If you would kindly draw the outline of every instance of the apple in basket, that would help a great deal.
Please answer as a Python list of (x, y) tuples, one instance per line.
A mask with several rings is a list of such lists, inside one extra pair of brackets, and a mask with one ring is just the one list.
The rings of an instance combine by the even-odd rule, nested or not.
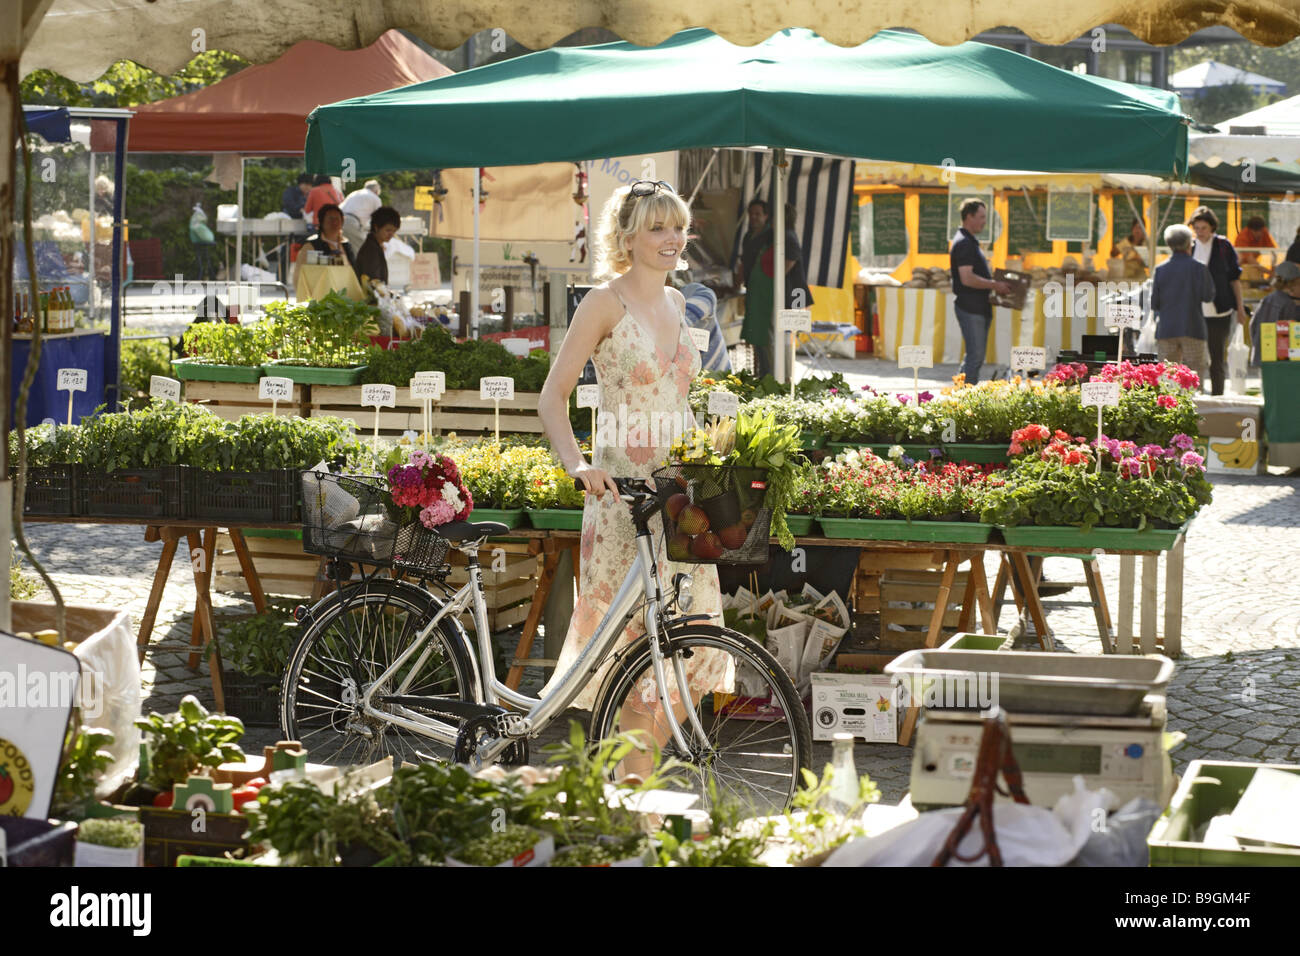
[(709, 518), (702, 508), (696, 505), (688, 505), (682, 509), (677, 520), (678, 531), (684, 534), (693, 536), (709, 530)]
[(676, 493), (669, 497), (665, 504), (665, 510), (670, 521), (677, 522), (681, 513), (690, 503), (689, 498), (685, 493)]
[(721, 557), (723, 552), (723, 545), (718, 535), (712, 532), (706, 532), (693, 537), (691, 544), (691, 552), (698, 558), (706, 560), (715, 560)]
[(717, 535), (724, 547), (729, 550), (737, 550), (745, 544), (748, 532), (744, 524), (738, 523), (721, 530)]
[(667, 557), (674, 561), (684, 561), (689, 559), (691, 552), (691, 539), (685, 534), (679, 533), (670, 537), (667, 544)]
[(751, 528), (757, 518), (757, 512), (754, 508), (744, 509), (741, 515), (741, 522), (746, 529)]

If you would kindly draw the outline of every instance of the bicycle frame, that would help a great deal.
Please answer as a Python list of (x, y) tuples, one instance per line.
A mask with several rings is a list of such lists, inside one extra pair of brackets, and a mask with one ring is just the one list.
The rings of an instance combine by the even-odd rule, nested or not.
[[(430, 635), (447, 617), (463, 636), (475, 668), (477, 701), (524, 712), (509, 716), (510, 732), (486, 741), (475, 754), (482, 763), (489, 763), (508, 747), (515, 737), (526, 737), (540, 731), (566, 709), (596, 673), (643, 602), (646, 606), (645, 620), (652, 650), (654, 673), (667, 724), (677, 745), (686, 753), (691, 749), (669, 699), (664, 662), (665, 632), (676, 618), (662, 618), (662, 595), (649, 531), (636, 534), (637, 554), (633, 564), (591, 639), (551, 692), (537, 699), (514, 691), (497, 679), (492, 664), (493, 658), (481, 569), (476, 556), (480, 541), (461, 548), (468, 558), (468, 580), (446, 603), (409, 645), (363, 693), (362, 710), (370, 717), (450, 745), (455, 744), (460, 728), (394, 703), (388, 711), (378, 709), (371, 697), (423, 647), (421, 655), (400, 685), (383, 696), (402, 696), (433, 650)], [(673, 675), (680, 693), (687, 694), (689, 686), (682, 658), (673, 656)], [(468, 608), (472, 613), (477, 639), (477, 648), (460, 625), (459, 615)], [(693, 707), (686, 708), (690, 726), (699, 741), (707, 742), (707, 736)]]

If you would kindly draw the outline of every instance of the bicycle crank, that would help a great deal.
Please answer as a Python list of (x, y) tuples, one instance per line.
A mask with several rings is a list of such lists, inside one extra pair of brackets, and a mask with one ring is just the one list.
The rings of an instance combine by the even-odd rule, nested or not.
[[(472, 765), (477, 770), (477, 750), (483, 743), (499, 738), (497, 718), (493, 716), (479, 716), (470, 719), (461, 726), (456, 741), (453, 758), (456, 763)], [(498, 762), (507, 766), (520, 766), (528, 763), (529, 756), (528, 742), (526, 738), (517, 738), (501, 754)]]

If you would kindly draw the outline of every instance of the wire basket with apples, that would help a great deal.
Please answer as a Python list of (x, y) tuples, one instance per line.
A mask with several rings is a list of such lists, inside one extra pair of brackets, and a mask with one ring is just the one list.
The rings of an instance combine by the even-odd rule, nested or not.
[(768, 483), (767, 469), (707, 464), (673, 464), (652, 473), (662, 509), (668, 559), (682, 563), (751, 565), (767, 563), (769, 555), (769, 541), (772, 512), (764, 506)]

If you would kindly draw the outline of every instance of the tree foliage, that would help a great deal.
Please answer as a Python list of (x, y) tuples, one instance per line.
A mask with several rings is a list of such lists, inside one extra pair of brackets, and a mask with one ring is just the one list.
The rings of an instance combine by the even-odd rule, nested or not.
[(22, 103), (76, 107), (129, 107), (166, 99), (208, 86), (249, 65), (243, 58), (223, 51), (208, 51), (198, 55), (176, 74), (165, 76), (129, 60), (119, 60), (97, 79), (87, 84), (79, 84), (49, 70), (35, 70), (21, 81), (20, 92)]

